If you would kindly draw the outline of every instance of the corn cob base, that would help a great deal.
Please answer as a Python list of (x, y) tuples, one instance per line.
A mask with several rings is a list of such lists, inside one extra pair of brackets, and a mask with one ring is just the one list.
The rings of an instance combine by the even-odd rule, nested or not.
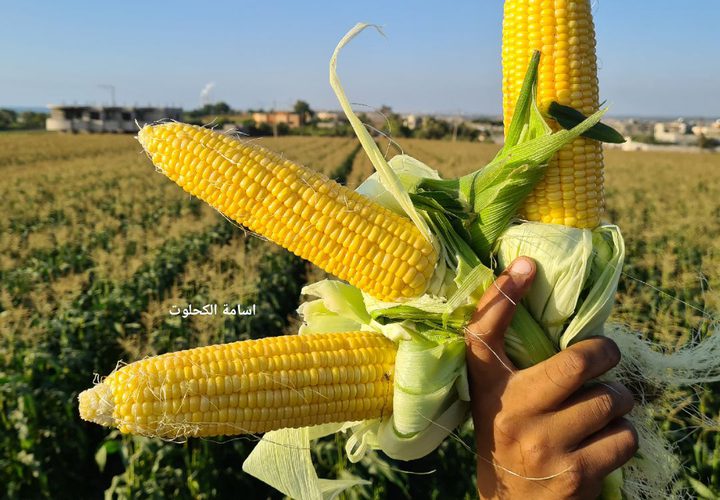
[(259, 433), (282, 428), (295, 428), (321, 424), (380, 418), (391, 415), (396, 345), (382, 335), (368, 332), (344, 332), (338, 333), (273, 337), (198, 348), (154, 357), (129, 364), (114, 372), (97, 385), (79, 395), (80, 414), (83, 419), (118, 429), (123, 432), (170, 439), (192, 437)]

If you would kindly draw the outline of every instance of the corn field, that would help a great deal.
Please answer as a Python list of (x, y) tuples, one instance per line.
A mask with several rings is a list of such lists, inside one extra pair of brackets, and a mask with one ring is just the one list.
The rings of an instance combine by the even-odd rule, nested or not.
[[(81, 136), (9, 133), (0, 135), (0, 198), (5, 216), (0, 221), (0, 482), (7, 498), (64, 497), (219, 498), (243, 492), (246, 498), (276, 498), (279, 493), (242, 473), (240, 466), (258, 438), (196, 439), (181, 443), (125, 436), (79, 420), (76, 394), (91, 385), (94, 374), (110, 373), (118, 363), (196, 346), (283, 334), (297, 329), (296, 309), (302, 285), (323, 277), (323, 272), (270, 243), (247, 233), (155, 172), (136, 141), (126, 136), (94, 135)], [(628, 324), (645, 335), (676, 346), (708, 334), (720, 302), (720, 157), (712, 154), (606, 151), (607, 219), (622, 227), (629, 251), (613, 320)], [(318, 442), (313, 451), (320, 476), (339, 478), (355, 475), (372, 478), (373, 486), (352, 489), (350, 498), (475, 498), (472, 430), (467, 426), (430, 456), (408, 464), (369, 454), (360, 464), (347, 464), (340, 436)], [(700, 418), (720, 419), (720, 401), (711, 387), (686, 394), (686, 404), (658, 416), (682, 454), (689, 482), (711, 494), (720, 494), (720, 434), (701, 423)], [(355, 187), (373, 171), (354, 139), (288, 137), (260, 140), (261, 144)], [(401, 145), (380, 143), (389, 156), (404, 151), (450, 177), (473, 171), (491, 159), (498, 147), (483, 144), (404, 140)], [(256, 315), (244, 317), (170, 315), (169, 309), (189, 304), (256, 304)], [(689, 410), (699, 405), (700, 416)]]

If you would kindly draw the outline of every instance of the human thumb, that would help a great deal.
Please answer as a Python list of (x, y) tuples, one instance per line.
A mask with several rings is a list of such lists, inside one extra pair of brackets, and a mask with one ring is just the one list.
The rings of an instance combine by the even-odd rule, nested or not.
[(535, 276), (536, 268), (534, 261), (526, 257), (519, 257), (513, 261), (486, 291), (481, 298), (473, 315), (465, 330), (465, 337), (467, 348), (466, 359), (471, 378), (478, 380), (480, 376), (485, 379), (491, 375), (501, 373), (508, 374), (516, 369), (505, 353), (504, 344), (504, 336), (510, 324), (517, 305), (529, 288)]

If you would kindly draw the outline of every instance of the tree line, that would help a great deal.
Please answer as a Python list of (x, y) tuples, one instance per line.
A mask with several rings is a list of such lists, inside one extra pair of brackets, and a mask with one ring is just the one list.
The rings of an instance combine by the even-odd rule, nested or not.
[[(317, 114), (305, 100), (297, 100), (291, 110), (301, 116), (301, 126), (293, 128), (282, 122), (274, 125), (263, 122), (257, 123), (253, 118), (254, 113), (269, 111), (262, 109), (235, 110), (225, 102), (206, 104), (199, 108), (185, 112), (184, 120), (200, 125), (211, 123), (216, 126), (235, 125), (241, 131), (251, 136), (292, 135), (333, 136), (353, 136), (354, 132), (344, 116), (335, 121), (329, 122), (320, 120)], [(471, 141), (480, 140), (480, 132), (468, 122), (460, 119), (451, 121), (431, 116), (423, 116), (416, 127), (410, 127), (400, 114), (395, 112), (388, 106), (382, 106), (377, 113), (378, 118), (367, 113), (359, 113), (359, 119), (370, 126), (371, 132), (399, 138), (439, 139), (449, 139)]]
[(18, 112), (11, 109), (0, 109), (0, 130), (20, 130), (41, 129), (45, 128), (45, 121), (48, 114), (29, 111)]

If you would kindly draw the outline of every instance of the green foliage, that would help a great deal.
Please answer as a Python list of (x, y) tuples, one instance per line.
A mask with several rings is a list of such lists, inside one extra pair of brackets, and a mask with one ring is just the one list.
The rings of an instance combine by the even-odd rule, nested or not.
[(45, 129), (45, 121), (47, 117), (47, 113), (41, 113), (29, 111), (25, 111), (20, 113), (19, 117), (17, 118), (18, 128), (27, 129)]
[(0, 109), (0, 130), (20, 130), (43, 129), (45, 128), (45, 121), (47, 117), (47, 113), (41, 113), (30, 111), (24, 111), (19, 113), (10, 109)]
[(449, 123), (432, 117), (430, 117), (424, 121), (422, 128), (417, 132), (416, 137), (422, 139), (442, 139), (448, 136), (451, 132), (451, 128)]
[[(688, 469), (687, 479), (690, 487), (700, 498), (715, 499), (720, 497), (720, 433), (710, 431), (706, 429), (700, 429), (693, 442), (683, 446), (691, 456), (687, 464)], [(717, 394), (708, 388), (704, 389), (700, 402), (700, 414), (705, 415), (716, 413), (712, 410), (720, 406), (720, 401)]]
[(264, 498), (279, 497), (278, 493), (263, 483), (249, 479), (240, 472), (241, 459), (253, 449), (254, 440), (221, 440), (216, 442), (193, 440), (183, 443), (167, 443), (160, 440), (133, 436), (119, 436), (117, 432), (112, 432), (102, 444), (96, 456), (96, 461), (102, 470), (106, 467), (123, 471), (113, 477), (105, 495), (114, 498), (155, 498), (202, 499), (235, 497), (240, 490), (248, 498)]
[(17, 115), (15, 111), (8, 109), (0, 109), (0, 130), (12, 128), (12, 126), (16, 123)]
[(290, 131), (290, 127), (285, 123), (279, 123), (275, 126), (275, 130), (277, 134), (278, 135), (287, 135)]
[(302, 122), (308, 121), (312, 121), (314, 117), (315, 113), (307, 102), (303, 100), (297, 100), (293, 107), (294, 112), (300, 115)]
[[(107, 333), (114, 331), (126, 336), (138, 331), (141, 314), (151, 298), (163, 295), (174, 284), (187, 263), (200, 257), (210, 245), (229, 241), (232, 235), (231, 226), (224, 224), (207, 232), (186, 238), (181, 242), (170, 240), (150, 262), (140, 268), (128, 282), (116, 283), (92, 279), (64, 314), (49, 318), (35, 318), (34, 321), (41, 322), (48, 335), (36, 344), (20, 345), (16, 337), (12, 349), (17, 355), (3, 361), (0, 371), (10, 382), (2, 385), (1, 407), (14, 418), (3, 422), (3, 433), (9, 437), (2, 450), (4, 458), (9, 451), (26, 458), (26, 463), (15, 461), (14, 466), (0, 469), (0, 480), (21, 495), (30, 494), (39, 486), (39, 494), (47, 495), (46, 484), (65, 490), (98, 486), (91, 481), (83, 483), (82, 476), (89, 470), (99, 434), (98, 429), (82, 432), (88, 425), (80, 422), (76, 407), (76, 396), (87, 384), (87, 373), (109, 373), (122, 354), (117, 343), (108, 341)], [(73, 467), (58, 467), (64, 463)], [(8, 345), (2, 351), (9, 352)]]
[(225, 115), (229, 114), (233, 112), (232, 108), (226, 103), (221, 101), (221, 102), (206, 104), (200, 108), (188, 111), (186, 114), (191, 118), (198, 118), (210, 115), (210, 116)]
[(49, 249), (34, 249), (29, 252), (28, 257), (24, 265), (7, 271), (0, 270), (0, 281), (4, 282), (6, 289), (17, 301), (40, 282), (60, 277), (69, 273), (76, 273), (81, 272), (92, 267), (93, 263), (87, 251), (98, 243), (91, 238), (86, 244), (62, 244)]

